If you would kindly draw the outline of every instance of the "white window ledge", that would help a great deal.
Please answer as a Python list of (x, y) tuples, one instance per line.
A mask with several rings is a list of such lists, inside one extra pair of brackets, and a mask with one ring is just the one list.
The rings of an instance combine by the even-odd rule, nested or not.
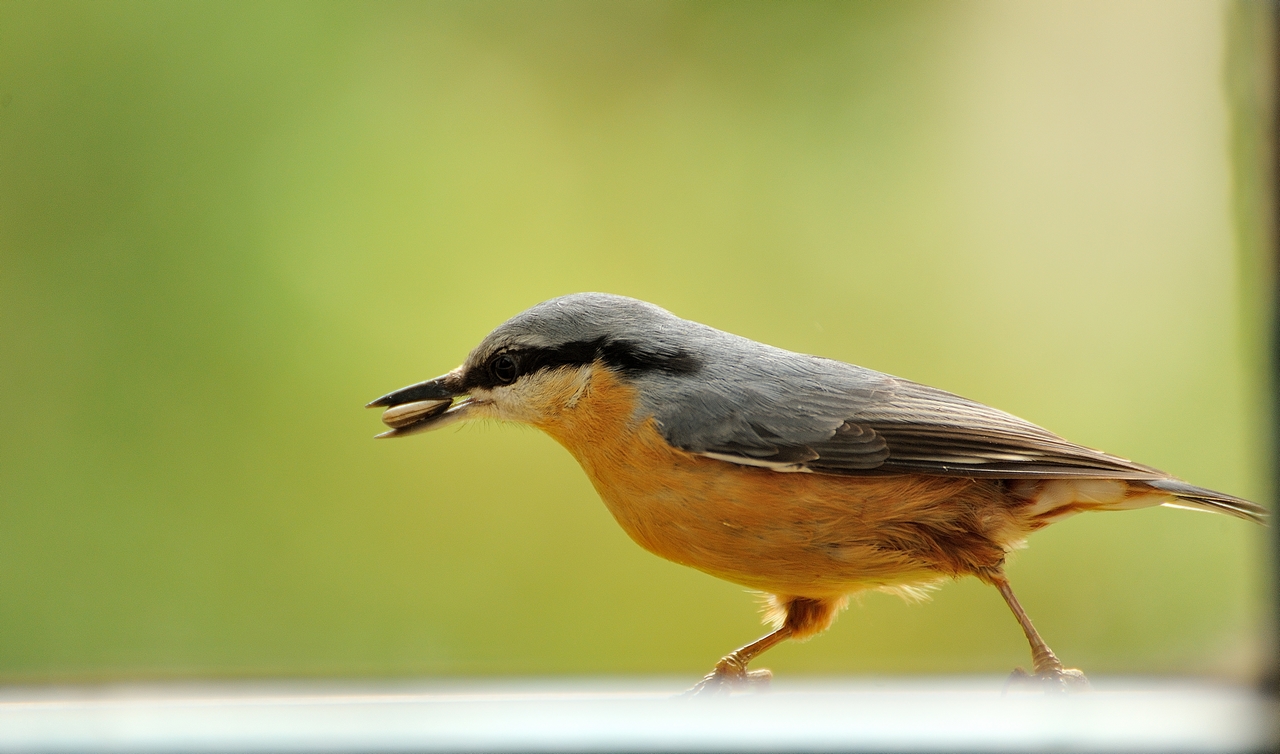
[(156, 684), (85, 687), (0, 687), (0, 752), (734, 752), (1025, 752), (1263, 752), (1277, 749), (1278, 705), (1250, 689), (1192, 681), (1094, 680), (1094, 692), (1064, 696), (1017, 691), (1002, 695), (1003, 678), (953, 678), (908, 680), (776, 681), (771, 691), (710, 700), (672, 699), (679, 682), (603, 681)]

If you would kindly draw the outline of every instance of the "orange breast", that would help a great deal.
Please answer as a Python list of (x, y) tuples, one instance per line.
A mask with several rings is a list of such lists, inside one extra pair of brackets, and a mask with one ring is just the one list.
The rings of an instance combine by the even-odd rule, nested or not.
[(869, 588), (922, 584), (999, 565), (1006, 551), (1035, 527), (1017, 514), (1027, 505), (1010, 497), (1002, 482), (925, 476), (850, 477), (804, 473), (783, 473), (714, 460), (676, 449), (665, 442), (652, 419), (634, 420), (635, 390), (607, 369), (597, 368), (575, 403), (538, 425), (575, 455), (617, 521), (636, 542), (657, 555), (743, 585), (776, 594), (826, 598)]

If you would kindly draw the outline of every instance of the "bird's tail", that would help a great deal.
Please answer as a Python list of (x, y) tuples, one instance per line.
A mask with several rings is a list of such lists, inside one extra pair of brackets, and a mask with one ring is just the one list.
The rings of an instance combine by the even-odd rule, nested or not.
[(1155, 489), (1172, 495), (1177, 500), (1163, 504), (1169, 506), (1223, 513), (1259, 523), (1265, 523), (1269, 512), (1265, 508), (1247, 500), (1207, 489), (1194, 486), (1177, 479), (1159, 479), (1157, 480), (1145, 480), (1145, 484)]

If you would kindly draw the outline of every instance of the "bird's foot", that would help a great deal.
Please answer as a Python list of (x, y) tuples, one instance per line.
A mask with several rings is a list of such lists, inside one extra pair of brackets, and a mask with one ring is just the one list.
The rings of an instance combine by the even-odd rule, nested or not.
[(1040, 690), (1046, 693), (1075, 693), (1091, 691), (1090, 683), (1083, 672), (1077, 669), (1064, 668), (1059, 664), (1038, 669), (1034, 675), (1026, 673), (1022, 668), (1015, 669), (1006, 681), (1004, 688), (1006, 692), (1011, 688), (1028, 688)]
[(685, 697), (702, 697), (727, 696), (735, 691), (744, 690), (754, 691), (767, 689), (772, 677), (772, 672), (766, 669), (747, 671), (746, 664), (730, 654), (719, 661), (714, 670), (693, 687), (680, 696)]

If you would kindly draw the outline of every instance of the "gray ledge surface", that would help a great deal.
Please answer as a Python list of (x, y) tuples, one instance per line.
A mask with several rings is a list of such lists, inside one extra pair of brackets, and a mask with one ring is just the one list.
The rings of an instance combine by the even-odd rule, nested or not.
[(1094, 692), (1065, 696), (1018, 690), (1003, 693), (1004, 678), (777, 680), (769, 691), (716, 699), (677, 699), (681, 681), (634, 680), (316, 683), (234, 683), (0, 687), (0, 752), (809, 752), (832, 751), (869, 752), (1259, 752), (1277, 749), (1278, 705), (1248, 688), (1187, 680), (1161, 681), (1110, 678), (1094, 679)]

